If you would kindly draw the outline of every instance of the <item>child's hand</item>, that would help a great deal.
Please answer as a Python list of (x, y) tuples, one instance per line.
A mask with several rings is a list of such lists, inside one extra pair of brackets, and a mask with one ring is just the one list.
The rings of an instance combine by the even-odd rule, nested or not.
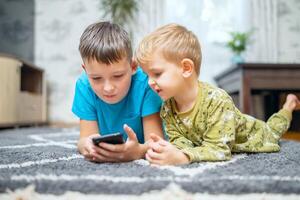
[(149, 143), (150, 148), (148, 150), (146, 154), (146, 158), (151, 164), (160, 165), (175, 165), (186, 164), (190, 163), (190, 162), (187, 156), (181, 151), (175, 147), (175, 146), (159, 137), (153, 134), (151, 134), (151, 139), (154, 141)]
[(127, 140), (125, 144), (114, 144), (116, 145), (105, 143), (100, 143), (99, 146), (94, 146), (93, 148), (95, 152), (92, 154), (93, 158), (93, 161), (100, 162), (124, 162), (142, 158), (144, 156), (145, 152), (144, 148), (142, 146), (138, 141), (136, 135), (132, 129), (126, 125), (124, 125), (124, 129), (128, 136)]
[(93, 161), (93, 157), (92, 154), (96, 153), (94, 149), (94, 145), (92, 141), (92, 138), (99, 136), (99, 134), (94, 134), (89, 136), (85, 138), (84, 137), (83, 146), (83, 151), (81, 152), (84, 157), (88, 160)]

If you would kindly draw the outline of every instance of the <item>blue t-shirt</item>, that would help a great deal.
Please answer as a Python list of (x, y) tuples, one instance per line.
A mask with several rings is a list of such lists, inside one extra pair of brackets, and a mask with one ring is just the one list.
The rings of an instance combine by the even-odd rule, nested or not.
[(149, 87), (147, 76), (139, 67), (136, 72), (132, 77), (131, 85), (127, 95), (119, 102), (115, 104), (109, 104), (101, 100), (94, 92), (91, 87), (86, 73), (84, 71), (76, 82), (75, 94), (72, 109), (73, 113), (83, 120), (98, 121), (99, 133), (102, 135), (119, 132), (123, 134), (124, 139), (126, 139), (128, 135), (124, 132), (123, 125), (126, 124), (132, 128), (136, 134), (139, 142), (144, 144), (144, 134), (142, 121), (142, 117), (144, 117), (159, 112), (162, 102), (159, 96)]

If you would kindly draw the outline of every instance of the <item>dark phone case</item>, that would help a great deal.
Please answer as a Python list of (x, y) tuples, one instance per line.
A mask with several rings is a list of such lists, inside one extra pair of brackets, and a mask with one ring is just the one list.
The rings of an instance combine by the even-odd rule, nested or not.
[(111, 144), (123, 144), (124, 142), (124, 141), (123, 137), (121, 133), (114, 133), (116, 134), (111, 134), (97, 137), (92, 139), (94, 144), (97, 145), (101, 142), (103, 142)]

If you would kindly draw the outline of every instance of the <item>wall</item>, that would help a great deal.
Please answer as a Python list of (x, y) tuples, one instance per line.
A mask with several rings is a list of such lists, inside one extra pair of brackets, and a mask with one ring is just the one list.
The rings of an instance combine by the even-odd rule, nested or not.
[[(35, 27), (35, 63), (39, 66), (45, 67), (47, 76), (49, 100), (48, 99), (49, 113), (49, 118), (51, 122), (73, 122), (78, 120), (71, 112), (71, 108), (74, 92), (75, 81), (82, 71), (81, 66), (81, 61), (78, 49), (79, 41), (81, 34), (88, 25), (102, 19), (103, 13), (101, 9), (99, 0), (46, 0), (36, 0), (35, 13), (35, 18), (36, 22)], [(162, 10), (161, 10), (163, 3), (158, 0), (147, 1), (147, 0), (140, 1), (141, 6), (140, 13), (137, 17), (136, 25), (132, 28), (135, 40), (133, 42), (133, 46), (148, 32), (157, 27), (157, 23), (160, 18)]]
[(81, 72), (81, 62), (80, 55), (78, 51), (79, 39), (81, 34), (86, 26), (100, 19), (101, 13), (99, 7), (99, 0), (93, 0), (86, 1), (78, 0), (41, 0), (36, 1), (35, 14), (36, 12), (35, 18), (36, 22), (35, 27), (35, 42), (36, 46), (34, 54), (35, 54), (35, 63), (40, 66), (46, 69), (46, 74), (48, 89), (48, 102), (49, 120), (52, 122), (70, 122), (76, 119), (71, 112), (71, 107), (73, 98), (75, 81)]
[(300, 1), (296, 0), (288, 0), (290, 1), (282, 0), (278, 1), (278, 24), (279, 22), (278, 29), (278, 39), (279, 43), (278, 54), (278, 62), (289, 62), (300, 63)]
[(251, 11), (249, 14), (250, 18), (250, 23), (254, 29), (253, 42), (248, 52), (248, 60), (255, 62), (268, 62), (293, 63), (300, 62), (300, 14), (300, 2), (296, 0), (251, 0), (249, 7)]
[(32, 62), (34, 61), (34, 38), (35, 34), (34, 29), (34, 14), (35, 4), (34, 0), (13, 0), (15, 1), (7, 0), (1, 0), (0, 3), (0, 53), (12, 54), (19, 57)]
[[(101, 19), (102, 13), (99, 0), (0, 0), (0, 51), (10, 52), (32, 61), (37, 65), (45, 69), (48, 86), (48, 94), (49, 118), (51, 122), (74, 122), (78, 119), (70, 112), (74, 93), (74, 86), (76, 79), (81, 72), (81, 61), (78, 50), (79, 38), (85, 27), (91, 23)], [(134, 27), (134, 46), (147, 33), (151, 32), (157, 27), (166, 23), (174, 22), (179, 23), (194, 31), (199, 38), (203, 49), (203, 60), (200, 78), (206, 82), (214, 83), (213, 77), (230, 66), (231, 52), (223, 46), (228, 38), (227, 32), (232, 30), (247, 31), (254, 25), (254, 11), (252, 5), (256, 0), (205, 0), (200, 1), (188, 0), (183, 1), (165, 0), (141, 0), (141, 11), (137, 17), (136, 25)], [(278, 54), (277, 60), (281, 62), (300, 62), (300, 3), (296, 0), (279, 0), (265, 1), (257, 0), (259, 2), (276, 2), (276, 14), (278, 18), (277, 41), (279, 47), (277, 48)], [(247, 61), (263, 61), (255, 46), (262, 50), (269, 51), (266, 46), (262, 46), (260, 40), (256, 40), (247, 53)]]
[(231, 65), (230, 61), (231, 53), (225, 46), (225, 43), (228, 39), (228, 31), (238, 30), (243, 31), (248, 28), (247, 19), (248, 5), (248, 1), (232, 0), (221, 0), (223, 1), (214, 0), (192, 1), (194, 0), (178, 1), (166, 0), (165, 11), (165, 17), (164, 22), (167, 23), (174, 22), (182, 24), (195, 33), (200, 41), (202, 49), (202, 63), (200, 75), (200, 79), (207, 82), (214, 83), (214, 77), (223, 70)]

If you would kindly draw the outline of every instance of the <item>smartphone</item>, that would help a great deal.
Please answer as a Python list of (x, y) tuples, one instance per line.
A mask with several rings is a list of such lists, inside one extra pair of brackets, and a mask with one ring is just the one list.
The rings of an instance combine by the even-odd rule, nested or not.
[(101, 142), (103, 142), (111, 144), (123, 144), (125, 142), (123, 138), (123, 135), (120, 133), (115, 133), (111, 134), (100, 136), (93, 138), (92, 139), (93, 143), (96, 145), (97, 145)]

